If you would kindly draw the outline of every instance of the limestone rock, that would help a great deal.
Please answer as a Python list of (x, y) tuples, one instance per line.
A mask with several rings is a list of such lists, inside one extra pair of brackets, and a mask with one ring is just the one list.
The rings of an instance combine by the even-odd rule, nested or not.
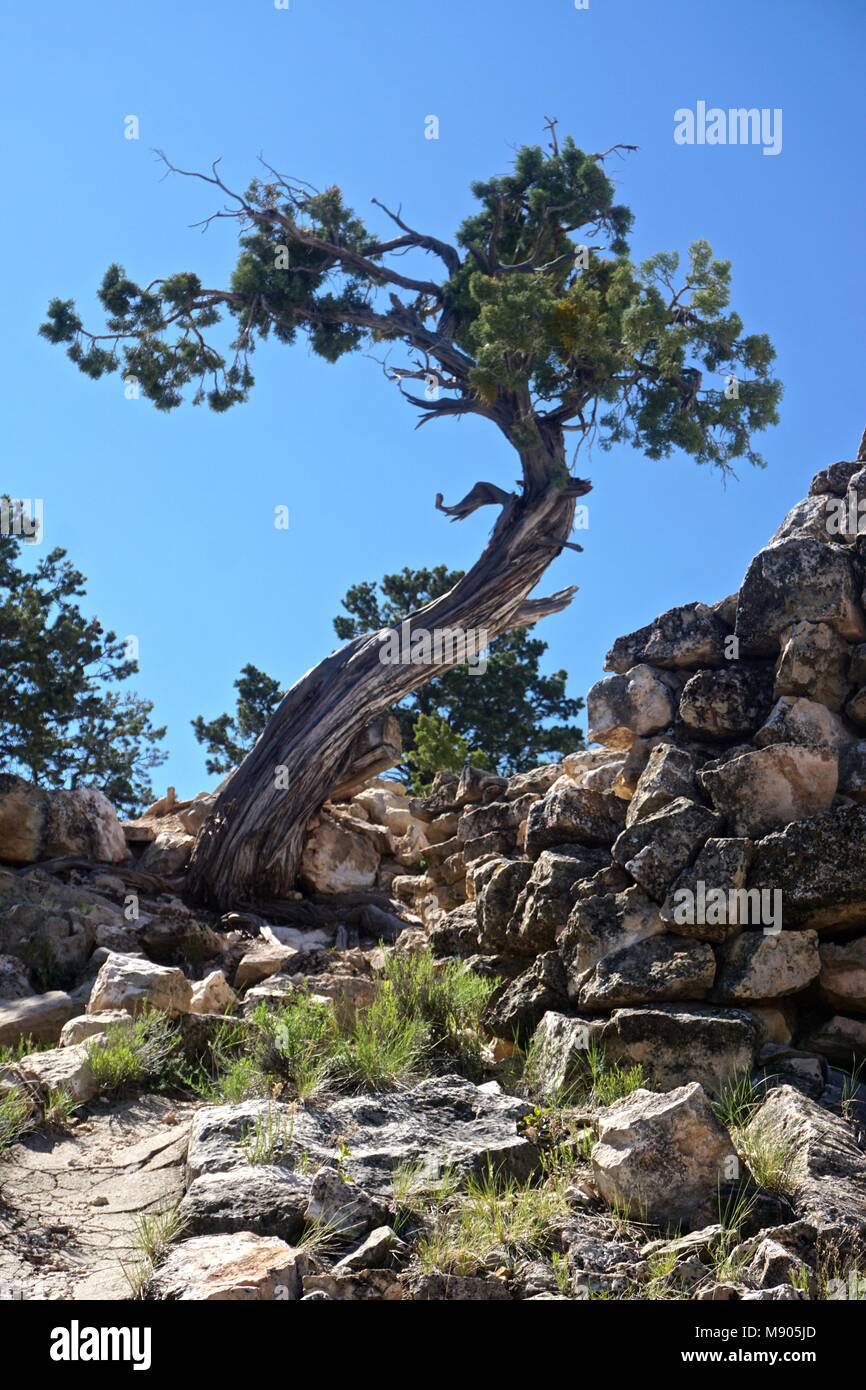
[(620, 893), (599, 893), (583, 898), (576, 903), (560, 942), (561, 953), (569, 977), (569, 992), (576, 997), (583, 979), (605, 955), (663, 933), (665, 929), (656, 906), (638, 887), (633, 886)]
[(513, 980), (494, 998), (485, 1015), (485, 1028), (496, 1038), (509, 1042), (517, 1041), (521, 1045), (525, 1044), (533, 1034), (543, 1015), (550, 1011), (564, 1008), (568, 1002), (567, 981), (562, 959), (558, 951), (551, 950), (538, 955), (529, 968)]
[(674, 712), (674, 684), (657, 670), (647, 664), (638, 664), (624, 674), (607, 676), (592, 686), (587, 697), (587, 709), (589, 724), (589, 739), (616, 750), (628, 750), (638, 737), (658, 732), (670, 725)]
[(496, 859), (484, 864), (474, 873), (479, 930), (478, 941), (482, 951), (495, 952), (504, 945), (507, 927), (513, 913), (515, 904), (531, 873), (533, 867), (529, 861)]
[(0, 861), (23, 864), (69, 855), (78, 855), (104, 862), (122, 862), (128, 855), (125, 838), (113, 806), (97, 788), (85, 787), (70, 791), (62, 790), (48, 791), (12, 774), (0, 774)]
[(110, 952), (96, 978), (87, 1007), (87, 1013), (96, 1013), (119, 1008), (133, 1015), (144, 1008), (154, 1008), (171, 1015), (188, 1013), (193, 989), (180, 968), (160, 966), (144, 958)]
[(749, 876), (749, 887), (782, 891), (786, 926), (809, 926), (819, 929), (866, 923), (866, 808), (858, 805), (840, 807), (789, 825), (782, 830), (766, 836), (756, 844)]
[(374, 885), (382, 854), (369, 836), (326, 815), (321, 815), (318, 824), (306, 840), (299, 869), (299, 882), (307, 892), (324, 894), (357, 891)]
[(139, 862), (140, 869), (168, 879), (180, 873), (188, 866), (195, 840), (193, 835), (165, 829), (158, 831), (154, 839), (147, 847)]
[(805, 1046), (849, 1071), (853, 1070), (866, 1059), (866, 1021), (861, 1017), (854, 1018), (837, 1014), (813, 1028), (804, 1041)]
[(779, 998), (798, 993), (804, 989), (818, 976), (820, 968), (817, 933), (808, 930), (781, 932), (745, 931), (724, 948), (714, 995), (720, 1002), (757, 1001)]
[(311, 1177), (284, 1167), (267, 1164), (251, 1164), (227, 1171), (202, 1174), (190, 1184), (179, 1208), (187, 1235), (208, 1235), (226, 1232), (248, 1231), (260, 1236), (276, 1236), (290, 1243), (302, 1235), (310, 1191)]
[(386, 1221), (388, 1216), (387, 1208), (349, 1178), (336, 1166), (325, 1165), (316, 1172), (312, 1179), (305, 1217), (307, 1223), (316, 1224), (340, 1237), (344, 1244), (361, 1240), (366, 1234)]
[(836, 794), (838, 782), (838, 757), (826, 748), (811, 748), (794, 744), (776, 743), (706, 767), (698, 777), (717, 810), (728, 817), (735, 834), (758, 837), (797, 821), (803, 820), (829, 808)]
[(54, 1043), (59, 1040), (63, 1026), (70, 1019), (83, 1011), (84, 1005), (64, 991), (49, 991), (42, 994), (0, 1002), (0, 1045), (13, 1047), (23, 1038), (38, 1042)]
[(755, 1023), (750, 1014), (739, 1010), (682, 1003), (618, 1009), (609, 1020), (602, 1022), (595, 1036), (606, 1059), (625, 1065), (642, 1065), (649, 1085), (655, 1090), (668, 1091), (697, 1079), (709, 1094), (718, 1095), (727, 1083), (751, 1069), (754, 1061), (757, 1039)]
[(122, 1010), (107, 1010), (103, 1012), (91, 1014), (82, 1014), (69, 1020), (63, 1027), (59, 1039), (60, 1046), (65, 1047), (77, 1045), (101, 1033), (107, 1033), (110, 1028), (132, 1029), (133, 1023), (132, 1015)]
[(638, 780), (626, 814), (626, 827), (655, 813), (679, 798), (698, 799), (695, 762), (687, 751), (667, 742), (661, 742), (654, 747)]
[(832, 711), (840, 711), (848, 695), (849, 685), (847, 669), (849, 648), (843, 638), (830, 624), (803, 621), (792, 623), (783, 630), (774, 686), (774, 697), (799, 696), (824, 705)]
[(719, 838), (708, 840), (693, 863), (681, 873), (670, 890), (659, 914), (670, 931), (676, 934), (713, 942), (721, 942), (738, 934), (745, 919), (741, 903), (751, 857), (751, 841), (743, 838)]
[(794, 538), (774, 545), (760, 552), (751, 563), (739, 593), (735, 630), (745, 654), (772, 654), (777, 650), (782, 632), (790, 623), (803, 621), (827, 623), (848, 641), (862, 641), (866, 633), (850, 558), (843, 548), (810, 538)]
[(307, 1266), (305, 1255), (278, 1238), (258, 1236), (251, 1232), (240, 1231), (235, 1233), (197, 1236), (186, 1239), (172, 1246), (149, 1285), (150, 1296), (160, 1299), (187, 1301), (251, 1301), (296, 1300), (301, 1296), (302, 1279)]
[(571, 842), (594, 846), (610, 846), (624, 825), (625, 809), (621, 800), (609, 792), (599, 792), (577, 786), (571, 780), (564, 777), (555, 784), (542, 800), (535, 802), (529, 811), (526, 836), (526, 852), (532, 856), (542, 849)]
[(78, 1103), (83, 1103), (91, 1099), (97, 1092), (98, 1086), (90, 1064), (91, 1049), (103, 1045), (106, 1040), (104, 1034), (99, 1034), (84, 1042), (71, 1046), (33, 1053), (20, 1059), (18, 1066), (20, 1073), (29, 1084), (35, 1086), (45, 1095), (53, 1091), (62, 1091)]
[(796, 1215), (802, 1220), (808, 1221), (820, 1231), (829, 1227), (853, 1227), (862, 1233), (866, 1228), (866, 1170), (863, 1163), (863, 1153), (846, 1121), (830, 1112), (792, 1087), (782, 1086), (772, 1090), (748, 1126), (747, 1141), (777, 1144), (790, 1154), (788, 1171), (794, 1183)]
[(197, 1014), (229, 1014), (237, 1003), (237, 996), (229, 984), (222, 970), (214, 970), (193, 985), (189, 1008), (189, 1012)]
[(542, 1095), (553, 1097), (564, 1096), (567, 1100), (569, 1092), (588, 1074), (587, 1053), (592, 1037), (592, 1030), (590, 1021), (550, 1010), (543, 1015), (533, 1037), (532, 1066), (532, 1083)]
[(612, 856), (615, 862), (623, 866), (651, 897), (662, 903), (675, 879), (685, 869), (708, 838), (720, 829), (721, 818), (703, 805), (681, 796), (653, 814), (625, 829), (613, 845)]
[(541, 852), (517, 901), (508, 924), (506, 937), (508, 947), (521, 954), (532, 954), (551, 949), (555, 943), (557, 932), (565, 927), (571, 910), (574, 886), (582, 880), (590, 877), (609, 862), (608, 851), (578, 846), (561, 845)]
[(663, 668), (695, 668), (718, 665), (724, 658), (724, 644), (728, 629), (713, 609), (702, 603), (690, 603), (668, 610), (649, 624), (625, 636), (617, 638), (605, 659), (604, 670), (624, 674), (638, 664), (647, 663)]
[(716, 964), (712, 949), (707, 943), (665, 935), (650, 938), (608, 953), (600, 959), (589, 976), (581, 982), (577, 998), (578, 1007), (588, 1010), (611, 1009), (632, 1004), (704, 999), (713, 986)]
[(846, 1013), (866, 1014), (866, 937), (861, 937), (852, 941), (843, 943), (825, 943), (820, 948), (820, 967), (819, 988), (822, 999), (831, 1009)]
[(33, 988), (27, 971), (22, 961), (13, 955), (0, 954), (0, 1002), (16, 999), (22, 999), (32, 996)]
[(262, 939), (254, 944), (243, 956), (236, 969), (234, 983), (236, 989), (244, 990), (290, 968), (292, 960), (299, 954), (293, 947), (279, 942)]
[(841, 719), (824, 705), (802, 697), (784, 696), (777, 700), (765, 723), (754, 736), (754, 743), (759, 748), (778, 743), (803, 745), (808, 747), (839, 752), (853, 741)]
[(765, 720), (772, 704), (773, 694), (773, 677), (770, 669), (757, 663), (735, 662), (719, 669), (699, 671), (687, 681), (680, 698), (679, 714), (687, 729), (696, 737), (716, 741), (746, 737), (755, 731)]
[(680, 1224), (689, 1231), (708, 1225), (716, 1213), (718, 1185), (736, 1172), (737, 1157), (728, 1135), (716, 1117), (700, 1084), (693, 1083), (661, 1095), (641, 1089), (601, 1111), (597, 1122), (598, 1140), (591, 1153), (594, 1181), (607, 1202), (626, 1208), (635, 1219), (660, 1224)]

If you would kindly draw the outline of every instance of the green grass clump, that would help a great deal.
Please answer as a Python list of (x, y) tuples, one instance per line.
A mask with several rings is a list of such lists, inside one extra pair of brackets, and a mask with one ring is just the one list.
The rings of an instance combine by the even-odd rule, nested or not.
[(31, 1098), (21, 1089), (16, 1087), (0, 1094), (0, 1155), (33, 1126), (36, 1111)]
[(102, 1045), (98, 1039), (92, 1039), (87, 1054), (91, 1070), (100, 1091), (112, 1094), (136, 1086), (164, 1086), (177, 1078), (180, 1044), (179, 1027), (160, 1012), (152, 1011), (140, 1014), (133, 1021), (132, 1026), (118, 1023), (109, 1025), (105, 1034), (107, 1041)]

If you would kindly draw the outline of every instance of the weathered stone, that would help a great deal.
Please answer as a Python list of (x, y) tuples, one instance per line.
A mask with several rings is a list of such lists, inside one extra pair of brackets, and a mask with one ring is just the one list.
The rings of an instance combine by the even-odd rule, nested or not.
[(724, 645), (728, 630), (713, 609), (702, 603), (691, 603), (676, 607), (662, 614), (651, 623), (627, 635), (616, 639), (604, 662), (604, 670), (623, 674), (641, 662), (664, 668), (696, 668), (720, 664), (724, 657)]
[(716, 1213), (719, 1183), (734, 1174), (738, 1160), (728, 1134), (717, 1119), (701, 1086), (695, 1082), (662, 1095), (639, 1089), (601, 1112), (597, 1121), (598, 1141), (591, 1152), (594, 1181), (607, 1202), (626, 1209), (634, 1219), (660, 1224), (680, 1224), (690, 1231), (707, 1225)]
[(839, 926), (866, 923), (866, 806), (840, 807), (789, 825), (785, 829), (766, 836), (756, 844), (749, 876), (749, 887), (782, 891), (786, 926), (810, 926), (819, 930)]
[(33, 986), (23, 962), (18, 958), (12, 955), (0, 954), (0, 1001), (29, 998), (33, 995)]
[(69, 855), (80, 855), (104, 862), (123, 862), (128, 853), (124, 836), (113, 807), (104, 794), (95, 788), (85, 787), (71, 791), (61, 790), (48, 791), (12, 774), (2, 773), (0, 777), (0, 861), (22, 864)]
[(850, 741), (839, 753), (839, 793), (861, 803), (866, 801), (866, 740)]
[(853, 1227), (861, 1232), (866, 1230), (866, 1170), (863, 1163), (863, 1153), (846, 1121), (830, 1112), (791, 1086), (773, 1088), (746, 1129), (746, 1145), (771, 1143), (788, 1153), (787, 1172), (793, 1183), (796, 1215), (819, 1229)]
[(785, 696), (798, 696), (807, 698), (837, 712), (841, 709), (848, 695), (849, 683), (847, 670), (849, 649), (845, 641), (834, 628), (827, 624), (803, 621), (793, 623), (781, 633), (781, 645), (774, 686), (774, 698)]
[(237, 996), (229, 984), (222, 970), (214, 970), (193, 985), (188, 1012), (200, 1014), (229, 1014), (237, 1003)]
[(756, 663), (738, 662), (716, 670), (701, 670), (688, 680), (680, 697), (679, 714), (687, 729), (696, 737), (716, 741), (745, 737), (759, 728), (768, 715), (773, 699), (773, 677), (770, 668)]
[(28, 1039), (34, 1042), (54, 1043), (58, 1041), (64, 1024), (71, 1018), (83, 1011), (84, 1004), (62, 991), (50, 991), (46, 993), (25, 998), (0, 1002), (0, 1045), (13, 1047), (22, 1039)]
[(663, 933), (665, 929), (656, 906), (639, 888), (633, 886), (620, 893), (599, 893), (580, 900), (576, 903), (560, 942), (561, 953), (568, 973), (569, 993), (576, 997), (587, 973), (607, 954)]
[(299, 882), (307, 892), (324, 894), (355, 891), (373, 886), (382, 854), (373, 839), (362, 831), (322, 814), (317, 825), (306, 839), (299, 869)]
[(651, 897), (662, 903), (675, 879), (686, 868), (705, 841), (720, 828), (721, 818), (703, 805), (681, 796), (653, 814), (625, 829), (613, 845), (612, 856), (615, 862), (623, 866)]
[(98, 1091), (98, 1085), (90, 1064), (91, 1049), (105, 1045), (105, 1034), (99, 1034), (80, 1044), (33, 1053), (20, 1059), (17, 1065), (21, 1074), (29, 1084), (36, 1087), (46, 1096), (51, 1092), (61, 1091), (78, 1103), (83, 1103), (91, 1099)]
[(101, 967), (95, 981), (87, 1007), (88, 1014), (118, 1009), (134, 1014), (145, 1008), (154, 1008), (171, 1015), (188, 1013), (193, 989), (180, 968), (160, 966), (146, 959), (112, 952)]
[(713, 942), (721, 942), (737, 935), (748, 916), (748, 906), (742, 903), (742, 891), (745, 887), (751, 855), (751, 840), (739, 838), (708, 839), (691, 866), (684, 870), (672, 887), (660, 911), (661, 918), (675, 934)]
[(514, 800), (495, 801), (465, 812), (458, 823), (456, 838), (459, 846), (468, 841), (476, 840), (491, 833), (516, 831), (519, 824), (526, 816), (531, 805), (535, 804), (537, 797), (530, 793)]
[(818, 472), (813, 476), (809, 490), (809, 496), (816, 496), (830, 495), (841, 497), (845, 495), (850, 480), (863, 466), (862, 462), (848, 461), (839, 461)]
[(850, 720), (860, 726), (866, 725), (866, 687), (860, 687), (845, 704), (845, 713)]
[(579, 1008), (590, 1010), (611, 1009), (632, 1004), (704, 999), (713, 986), (716, 964), (712, 949), (707, 943), (665, 935), (650, 938), (608, 953), (599, 960), (590, 975), (580, 983), (577, 999)]
[(624, 674), (605, 677), (591, 688), (587, 697), (587, 709), (590, 739), (617, 750), (627, 750), (638, 737), (658, 732), (670, 725), (674, 712), (674, 686), (650, 665), (639, 664)]
[(514, 911), (516, 901), (527, 882), (532, 870), (531, 862), (522, 860), (493, 860), (481, 866), (474, 874), (479, 929), (478, 942), (482, 951), (497, 951), (504, 945), (508, 924)]
[(247, 1230), (232, 1233), (196, 1236), (183, 1240), (172, 1247), (150, 1282), (149, 1291), (154, 1298), (184, 1301), (250, 1301), (297, 1300), (300, 1296), (303, 1276), (307, 1266), (305, 1255), (278, 1238), (259, 1236)]
[(645, 1008), (617, 1009), (609, 1020), (602, 1023), (595, 1037), (606, 1059), (625, 1065), (642, 1065), (648, 1085), (655, 1090), (667, 1091), (697, 1079), (709, 1094), (718, 1095), (728, 1082), (752, 1068), (756, 1047), (756, 1027), (751, 1015), (740, 1010), (685, 1004), (669, 1004)]
[(661, 742), (652, 750), (629, 803), (626, 818), (626, 827), (659, 811), (678, 798), (698, 799), (695, 762), (689, 753), (668, 742)]
[(411, 1163), (422, 1165), (426, 1176), (434, 1177), (449, 1168), (456, 1173), (485, 1172), (489, 1164), (521, 1180), (536, 1169), (539, 1159), (537, 1147), (518, 1133), (518, 1122), (531, 1108), (529, 1102), (476, 1086), (454, 1075), (430, 1079), (402, 1093), (347, 1097), (325, 1107), (309, 1102), (302, 1109), (260, 1100), (200, 1110), (193, 1119), (188, 1157), (189, 1177), (236, 1168), (247, 1162), (242, 1139), (258, 1125), (268, 1125), (278, 1141), (279, 1161), (294, 1163), (303, 1153), (320, 1164), (336, 1164), (349, 1135), (350, 1153), (342, 1158), (341, 1169), (374, 1196), (390, 1195), (392, 1169)]
[(707, 767), (699, 774), (699, 780), (717, 809), (728, 817), (735, 834), (757, 837), (828, 809), (835, 798), (838, 782), (838, 759), (836, 754), (825, 748), (812, 748), (792, 744), (776, 743)]
[(344, 1244), (360, 1240), (370, 1231), (386, 1222), (389, 1214), (386, 1206), (372, 1197), (336, 1166), (326, 1165), (318, 1169), (311, 1181), (308, 1201), (305, 1211), (305, 1222), (317, 1225), (340, 1237)]
[(813, 1028), (804, 1041), (805, 1046), (849, 1071), (856, 1069), (857, 1065), (866, 1059), (866, 1021), (861, 1017), (853, 1018), (838, 1014)]
[(59, 1045), (65, 1047), (77, 1045), (101, 1033), (107, 1033), (109, 1029), (132, 1029), (134, 1021), (132, 1015), (122, 1010), (107, 1010), (101, 1013), (87, 1014), (83, 1013), (64, 1024), (60, 1034)]
[(810, 496), (795, 504), (787, 514), (769, 541), (770, 546), (792, 538), (812, 538), (827, 544), (831, 538), (828, 530), (827, 497)]
[(572, 841), (592, 846), (607, 846), (612, 844), (624, 824), (625, 810), (622, 801), (611, 793), (599, 792), (575, 785), (572, 780), (564, 777), (556, 783), (542, 800), (536, 802), (529, 811), (526, 838), (527, 853), (533, 855), (542, 849)]
[(395, 1273), (381, 1269), (366, 1269), (353, 1272), (336, 1273), (336, 1269), (329, 1273), (306, 1276), (303, 1281), (304, 1296), (302, 1301), (322, 1300), (337, 1301), (401, 1301), (403, 1297), (402, 1286)]
[(517, 901), (507, 928), (506, 942), (509, 948), (520, 954), (533, 954), (553, 948), (558, 931), (565, 927), (571, 909), (574, 886), (583, 879), (588, 878), (610, 861), (606, 850), (564, 845), (541, 852)]
[(532, 1035), (545, 1012), (564, 1008), (568, 1002), (567, 980), (560, 952), (551, 950), (541, 953), (526, 971), (515, 979), (494, 998), (485, 1015), (485, 1028), (496, 1038), (524, 1045)]
[(164, 829), (159, 830), (152, 842), (148, 845), (140, 861), (140, 869), (164, 877), (171, 877), (181, 873), (188, 866), (195, 840), (194, 835)]
[(802, 697), (784, 696), (777, 700), (766, 722), (756, 733), (753, 741), (758, 748), (778, 743), (793, 744), (839, 752), (852, 743), (852, 739), (841, 719), (824, 705)]
[(390, 1225), (383, 1225), (373, 1229), (361, 1244), (334, 1265), (332, 1274), (336, 1276), (353, 1273), (367, 1269), (379, 1269), (392, 1264), (409, 1249)]
[(272, 976), (289, 969), (298, 952), (293, 947), (277, 942), (259, 940), (243, 956), (236, 969), (234, 983), (236, 989), (245, 990)]
[(866, 936), (844, 943), (825, 943), (820, 948), (820, 965), (819, 988), (822, 999), (830, 1007), (843, 1013), (866, 1014)]
[(532, 1084), (541, 1094), (550, 1097), (568, 1097), (568, 1093), (587, 1076), (587, 1053), (592, 1037), (591, 1021), (551, 1010), (544, 1014), (534, 1034), (531, 1063)]
[(754, 1001), (773, 999), (795, 994), (806, 988), (819, 974), (818, 935), (811, 930), (777, 932), (746, 931), (728, 944), (722, 953), (714, 997), (721, 1002)]
[(842, 548), (816, 539), (796, 539), (783, 541), (760, 552), (751, 563), (739, 593), (735, 630), (745, 654), (773, 654), (778, 648), (781, 635), (790, 623), (803, 621), (827, 623), (848, 641), (862, 641), (866, 633), (850, 558)]

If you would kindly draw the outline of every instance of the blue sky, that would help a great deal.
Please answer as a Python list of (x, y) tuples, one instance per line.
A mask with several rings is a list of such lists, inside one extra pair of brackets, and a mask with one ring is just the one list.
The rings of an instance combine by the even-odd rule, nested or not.
[[(581, 586), (570, 610), (543, 623), (550, 666), (568, 669), (570, 694), (586, 694), (612, 639), (678, 602), (719, 599), (738, 587), (747, 563), (820, 466), (853, 455), (864, 425), (862, 73), (866, 11), (861, 0), (739, 0), (712, 7), (689, 0), (592, 0), (585, 11), (569, 0), (399, 0), (291, 0), (287, 11), (266, 0), (151, 0), (145, 5), (42, 3), (7, 8), (0, 27), (8, 276), (4, 286), (5, 492), (44, 499), (46, 541), (65, 546), (89, 579), (88, 606), (120, 634), (140, 640), (139, 692), (154, 699), (172, 757), (157, 779), (189, 795), (210, 783), (188, 720), (228, 708), (239, 667), (251, 660), (288, 685), (337, 643), (330, 623), (349, 584), (409, 565), (469, 566), (485, 543), (490, 512), (453, 526), (432, 507), (437, 490), (454, 501), (480, 476), (511, 488), (516, 461), (491, 425), (439, 421), (416, 433), (414, 414), (371, 361), (357, 355), (332, 368), (300, 346), (259, 351), (252, 400), (221, 417), (189, 406), (166, 416), (125, 397), (119, 376), (91, 384), (36, 334), (51, 296), (74, 297), (91, 318), (95, 287), (112, 259), (138, 280), (194, 268), (209, 285), (225, 284), (235, 257), (233, 226), (218, 223), (204, 236), (189, 225), (215, 208), (208, 188), (161, 174), (154, 147), (185, 167), (202, 167), (221, 155), (226, 180), (242, 186), (256, 171), (256, 155), (321, 186), (335, 181), (375, 228), (371, 196), (401, 207), (412, 225), (448, 237), (472, 205), (469, 182), (507, 169), (516, 146), (540, 142), (548, 114), (589, 151), (628, 141), (641, 149), (616, 168), (620, 198), (635, 211), (633, 250), (638, 257), (704, 237), (734, 266), (734, 302), (749, 331), (769, 331), (785, 386), (781, 425), (761, 438), (769, 468), (730, 483), (680, 457), (656, 464), (622, 448), (580, 463), (594, 482), (584, 554), (560, 557), (543, 587)], [(680, 146), (673, 139), (675, 110), (708, 105), (782, 108), (783, 151), (771, 158), (753, 146)], [(290, 507), (289, 531), (273, 527), (274, 506)], [(139, 140), (123, 138), (128, 115), (140, 118)], [(424, 121), (439, 116), (439, 140), (424, 139)]]

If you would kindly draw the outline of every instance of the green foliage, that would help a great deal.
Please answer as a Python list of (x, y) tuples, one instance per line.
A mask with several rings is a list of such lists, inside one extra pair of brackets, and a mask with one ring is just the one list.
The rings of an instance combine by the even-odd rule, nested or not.
[[(272, 336), (286, 345), (305, 333), (313, 351), (329, 362), (377, 343), (401, 343), (409, 352), (407, 367), (392, 369), (395, 381), (419, 375), (418, 360), (434, 363), (446, 398), (434, 402), (404, 393), (428, 417), (475, 412), (492, 418), (520, 451), (553, 441), (551, 477), (564, 470), (555, 437), (567, 420), (608, 448), (625, 441), (657, 459), (678, 449), (726, 471), (735, 457), (763, 463), (752, 442), (753, 433), (776, 421), (782, 386), (770, 375), (774, 352), (766, 334), (744, 334), (741, 318), (730, 309), (730, 267), (701, 240), (693, 241), (683, 274), (676, 252), (660, 252), (637, 265), (628, 258), (631, 212), (618, 202), (602, 156), (583, 152), (569, 136), (548, 152), (535, 145), (520, 148), (510, 173), (472, 184), (477, 209), (459, 226), (456, 247), (414, 231), (394, 216), (401, 234), (377, 242), (333, 185), (321, 192), (269, 169), (269, 180), (254, 179), (242, 195), (226, 186), (215, 164), (211, 174), (196, 175), (225, 199), (219, 216), (236, 218), (240, 253), (226, 289), (207, 289), (191, 270), (139, 285), (117, 263), (108, 267), (98, 294), (107, 320), (102, 334), (86, 330), (73, 301), (55, 298), (40, 332), (91, 378), (119, 370), (136, 378), (143, 394), (163, 411), (177, 407), (187, 394), (221, 412), (246, 399), (254, 381), (249, 362), (257, 346)], [(407, 277), (400, 255), (410, 246), (432, 252), (448, 272), (440, 282)], [(236, 327), (228, 345), (211, 341), (210, 331), (226, 312)]]
[[(506, 773), (528, 770), (547, 758), (557, 759), (583, 746), (583, 732), (571, 722), (583, 707), (583, 701), (566, 696), (567, 673), (562, 670), (543, 675), (539, 666), (548, 644), (531, 635), (532, 627), (508, 631), (492, 641), (486, 652), (487, 666), (482, 678), (464, 664), (437, 675), (396, 707), (407, 758), (404, 770), (418, 786), (428, 783), (437, 770), (458, 770), (467, 760)], [(334, 630), (343, 641), (385, 627), (397, 627), (404, 617), (450, 591), (464, 575), (440, 566), (385, 575), (378, 585), (367, 580), (350, 588), (342, 602), (347, 615), (334, 618)]]
[(470, 750), (469, 741), (453, 731), (445, 720), (436, 714), (418, 714), (413, 724), (413, 747), (408, 751), (406, 759), (410, 772), (410, 785), (415, 794), (425, 794), (429, 791), (436, 774), (441, 771), (459, 772), (467, 763), (481, 767), (488, 767), (488, 760), (483, 750)]
[(13, 1088), (0, 1094), (0, 1155), (35, 1124), (35, 1111), (32, 1101), (22, 1089)]
[(125, 1024), (111, 1024), (106, 1031), (107, 1042), (102, 1046), (97, 1039), (88, 1046), (88, 1061), (99, 1090), (106, 1093), (120, 1092), (136, 1086), (165, 1085), (175, 1077), (179, 1058), (180, 1040), (178, 1026), (158, 1011), (149, 1011), (136, 1016), (131, 1027)]
[(191, 721), (197, 741), (206, 745), (207, 752), (206, 767), (209, 774), (225, 774), (238, 766), (253, 745), (280, 701), (282, 694), (280, 684), (252, 664), (246, 664), (234, 684), (237, 691), (236, 710), (233, 716), (226, 713), (207, 723), (201, 714)]
[(125, 644), (95, 618), (86, 618), (77, 601), (85, 595), (85, 577), (69, 562), (63, 549), (54, 549), (32, 566), (24, 568), (21, 538), (0, 533), (0, 765), (46, 787), (96, 786), (122, 811), (130, 814), (154, 798), (148, 774), (168, 756), (156, 747), (166, 731), (151, 724), (152, 702), (110, 688), (138, 672), (137, 663), (128, 657)]

